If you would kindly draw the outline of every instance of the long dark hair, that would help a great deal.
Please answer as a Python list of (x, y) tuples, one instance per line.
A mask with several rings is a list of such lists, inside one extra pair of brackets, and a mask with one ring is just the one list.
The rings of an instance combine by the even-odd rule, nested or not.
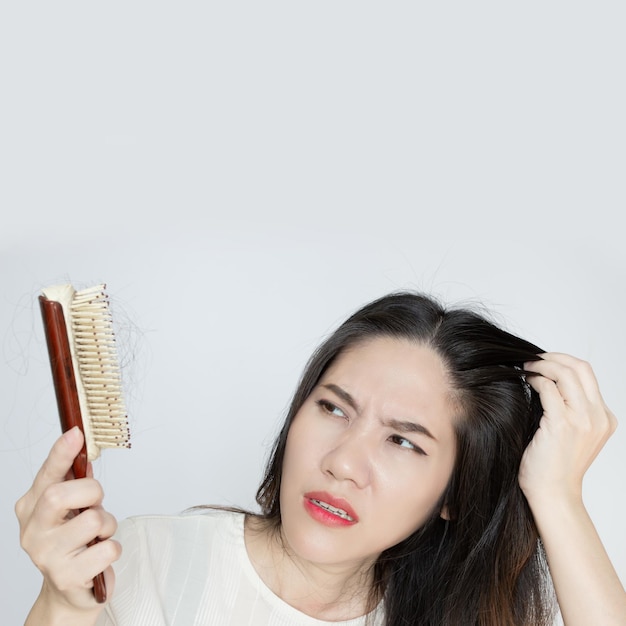
[[(279, 495), (286, 440), (293, 419), (328, 367), (348, 348), (375, 336), (407, 339), (432, 348), (444, 361), (461, 414), (456, 424), (457, 454), (451, 479), (432, 517), (413, 535), (382, 553), (374, 566), (374, 583), (370, 597), (372, 605), (383, 596), (387, 625), (486, 626), (537, 626), (552, 623), (554, 601), (545, 559), (532, 514), (518, 484), (518, 471), (522, 455), (537, 428), (543, 411), (537, 394), (525, 381), (523, 363), (540, 358), (542, 349), (498, 327), (484, 315), (466, 308), (448, 309), (431, 297), (411, 292), (396, 292), (373, 301), (353, 314), (317, 348), (306, 366), (280, 432), (274, 444), (257, 497), (264, 518), (277, 529), (281, 521)], [(439, 516), (444, 505), (449, 519)]]

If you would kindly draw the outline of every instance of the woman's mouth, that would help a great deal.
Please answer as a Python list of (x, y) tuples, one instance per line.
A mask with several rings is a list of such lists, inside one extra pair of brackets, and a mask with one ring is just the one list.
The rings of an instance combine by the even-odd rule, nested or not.
[(347, 512), (339, 508), (336, 508), (326, 503), (316, 499), (311, 499), (312, 503), (338, 516), (351, 522), (355, 521)]
[(304, 497), (304, 506), (311, 517), (317, 521), (330, 526), (343, 526), (355, 524), (358, 520), (356, 514), (345, 500), (337, 498), (325, 493), (318, 492), (314, 493), (307, 493)]

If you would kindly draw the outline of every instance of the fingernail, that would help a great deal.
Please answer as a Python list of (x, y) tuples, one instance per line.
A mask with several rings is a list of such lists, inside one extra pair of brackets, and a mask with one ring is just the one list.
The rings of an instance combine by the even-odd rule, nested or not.
[(63, 438), (67, 441), (69, 442), (73, 441), (77, 438), (79, 430), (78, 426), (74, 426), (63, 434)]

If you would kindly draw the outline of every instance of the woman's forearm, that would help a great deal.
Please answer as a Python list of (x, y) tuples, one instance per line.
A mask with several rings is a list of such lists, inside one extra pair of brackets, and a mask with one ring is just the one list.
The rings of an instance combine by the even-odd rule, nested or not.
[(539, 395), (543, 409), (540, 425), (523, 455), (519, 473), (520, 485), (528, 501), (543, 543), (565, 626), (626, 626), (626, 594), (583, 503), (582, 486), (585, 473), (616, 428), (617, 419), (604, 402), (591, 366), (586, 362), (562, 353), (545, 353), (540, 360), (525, 364), (526, 371), (531, 372), (526, 381)]
[(566, 626), (587, 626), (591, 625), (614, 626), (626, 626), (626, 592), (607, 554), (594, 525), (581, 501), (559, 501), (551, 500), (547, 506), (531, 505), (546, 554), (562, 617)]

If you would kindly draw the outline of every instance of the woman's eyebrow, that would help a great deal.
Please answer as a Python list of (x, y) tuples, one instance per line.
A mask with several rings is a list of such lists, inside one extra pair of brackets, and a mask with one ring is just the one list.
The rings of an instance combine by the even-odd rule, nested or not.
[(409, 433), (416, 433), (423, 434), (434, 441), (438, 441), (434, 436), (426, 427), (421, 424), (414, 422), (395, 419), (384, 420), (384, 425), (400, 432)]
[(332, 383), (328, 383), (321, 386), (331, 391), (344, 401), (359, 414), (361, 413), (361, 408), (352, 395), (337, 385)]
[[(383, 425), (403, 433), (416, 433), (423, 434), (434, 441), (438, 441), (434, 436), (426, 427), (419, 423), (391, 418), (383, 421)], [(328, 383), (321, 386), (331, 391), (344, 401), (360, 415), (361, 409), (359, 405), (352, 395), (337, 385), (332, 383)]]

